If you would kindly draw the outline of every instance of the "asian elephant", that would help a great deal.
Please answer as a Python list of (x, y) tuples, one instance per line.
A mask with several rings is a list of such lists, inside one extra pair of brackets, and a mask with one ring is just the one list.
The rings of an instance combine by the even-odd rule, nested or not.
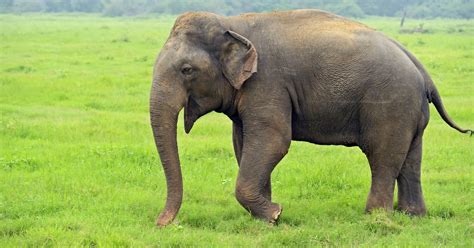
[(157, 226), (166, 226), (176, 217), (182, 202), (183, 189), (176, 133), (178, 113), (184, 106), (184, 128), (188, 134), (198, 118), (212, 111), (226, 114), (233, 121), (233, 144), (239, 169), (235, 193), (238, 202), (255, 217), (275, 224), (283, 208), (271, 199), (271, 172), (285, 155), (292, 140), (328, 145), (358, 146), (368, 158), (372, 176), (371, 186), (366, 205), (367, 213), (376, 208), (392, 210), (395, 180), (398, 185), (398, 209), (411, 215), (423, 215), (426, 211), (420, 180), (423, 132), (429, 120), (429, 102), (433, 103), (443, 120), (453, 128), (463, 133), (473, 132), (455, 124), (447, 114), (434, 83), (420, 62), (400, 44), (384, 35), (362, 24), (320, 10), (297, 10), (293, 11), (242, 15), (229, 17), (200, 12), (189, 12), (178, 17), (165, 44), (158, 55), (154, 67), (150, 101), (151, 123), (155, 141), (167, 181), (167, 198), (165, 207), (157, 219)]

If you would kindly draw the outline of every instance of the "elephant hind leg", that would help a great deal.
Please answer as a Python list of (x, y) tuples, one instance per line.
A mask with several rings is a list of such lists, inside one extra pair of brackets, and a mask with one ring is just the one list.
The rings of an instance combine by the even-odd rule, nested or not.
[(370, 212), (375, 209), (381, 208), (390, 211), (393, 209), (393, 198), (395, 183), (401, 168), (406, 158), (413, 136), (413, 132), (408, 127), (399, 126), (398, 127), (390, 130), (398, 130), (397, 136), (391, 133), (373, 128), (371, 134), (374, 134), (369, 140), (367, 148), (364, 151), (368, 159), (370, 166), (372, 179), (371, 186), (366, 205), (366, 211)]
[(412, 215), (423, 215), (426, 213), (426, 209), (423, 196), (420, 177), (421, 175), (422, 146), (422, 134), (416, 136), (411, 145), (407, 156), (397, 177), (398, 195), (398, 205), (397, 209)]
[(386, 150), (384, 151), (374, 153), (367, 156), (370, 164), (372, 177), (371, 186), (366, 205), (366, 211), (371, 212), (375, 209), (384, 209), (390, 211), (393, 209), (393, 198), (395, 182), (396, 179), (401, 166), (406, 156), (406, 152), (399, 152), (395, 150)]

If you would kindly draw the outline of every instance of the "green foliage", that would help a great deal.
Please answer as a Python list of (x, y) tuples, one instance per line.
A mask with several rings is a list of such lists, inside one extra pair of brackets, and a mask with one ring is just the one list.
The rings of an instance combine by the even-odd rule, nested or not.
[(364, 13), (362, 9), (353, 1), (341, 1), (343, 2), (339, 3), (328, 5), (327, 10), (344, 16), (359, 17), (359, 18), (364, 16)]
[[(154, 144), (149, 121), (148, 106), (152, 68), (156, 55), (168, 36), (175, 18), (110, 18), (87, 15), (1, 15), (0, 68), (0, 247), (272, 247), (317, 247), (321, 246), (354, 247), (471, 247), (474, 239), (473, 219), (474, 215), (474, 155), (472, 151), (474, 139), (456, 132), (445, 124), (431, 105), (431, 119), (425, 133), (422, 178), (428, 213), (425, 218), (414, 218), (398, 213), (379, 212), (367, 216), (363, 211), (370, 184), (370, 170), (366, 159), (359, 149), (336, 146), (318, 146), (294, 141), (288, 154), (272, 174), (274, 199), (284, 206), (280, 224), (274, 227), (253, 219), (235, 200), (234, 191), (237, 166), (233, 153), (230, 120), (222, 114), (212, 113), (199, 120), (189, 136), (184, 133), (182, 115), (178, 124), (178, 140), (184, 180), (184, 202), (175, 224), (164, 229), (158, 229), (153, 225), (158, 212), (164, 206), (166, 190), (165, 179)], [(474, 27), (470, 21), (440, 19), (423, 21), (427, 34), (398, 34), (398, 18), (370, 18), (361, 20), (400, 41), (421, 60), (434, 79), (450, 114), (457, 123), (466, 128), (474, 128), (474, 84), (473, 43)], [(419, 27), (420, 21), (408, 19), (405, 26), (409, 28)]]
[(453, 0), (449, 1), (441, 0), (427, 0), (420, 4), (416, 5), (410, 6), (408, 13), (409, 17), (422, 18), (444, 17), (449, 18), (463, 18), (468, 19), (474, 17), (474, 1), (470, 0)]
[(0, 0), (0, 10), (5, 10), (11, 8), (11, 7), (13, 4), (14, 0)]
[(43, 9), (47, 12), (59, 12), (63, 11), (68, 12), (72, 10), (71, 7), (71, 0), (44, 0), (41, 2), (43, 2), (45, 9)]
[(133, 2), (129, 0), (106, 0), (108, 1), (104, 1), (104, 9), (103, 11), (105, 15), (110, 16), (116, 16), (129, 15), (136, 14), (137, 11), (144, 11), (142, 3), (143, 4), (144, 3), (135, 1)]
[(71, 0), (70, 4), (71, 8), (72, 11), (79, 12), (98, 12), (102, 11), (103, 8), (102, 3), (101, 1), (93, 0)]
[(411, 5), (424, 0), (356, 0), (357, 4), (363, 9), (365, 13), (369, 15), (390, 16), (394, 16), (397, 12), (402, 10), (405, 6)]
[(15, 0), (13, 1), (4, 1), (4, 3), (6, 3), (1, 5), (1, 12), (13, 11), (16, 12), (37, 12), (42, 11), (46, 8), (45, 7), (44, 3), (40, 1), (30, 0)]
[(409, 17), (424, 18), (440, 17), (457, 18), (474, 18), (474, 2), (470, 0), (374, 0), (270, 0), (263, 1), (247, 0), (40, 0), (0, 0), (0, 12), (41, 12), (101, 12), (107, 16), (126, 16), (152, 13), (169, 14), (177, 14), (189, 11), (208, 11), (228, 15), (234, 15), (244, 12), (264, 12), (269, 11), (308, 8), (315, 8), (330, 11), (344, 16), (361, 17), (365, 15), (392, 16), (399, 16), (407, 8)]

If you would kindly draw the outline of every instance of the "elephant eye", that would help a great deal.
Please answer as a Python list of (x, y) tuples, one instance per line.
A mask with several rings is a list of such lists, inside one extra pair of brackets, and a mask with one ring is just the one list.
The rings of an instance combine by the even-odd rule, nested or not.
[(193, 67), (187, 64), (186, 64), (182, 67), (181, 72), (184, 75), (191, 75), (194, 71)]

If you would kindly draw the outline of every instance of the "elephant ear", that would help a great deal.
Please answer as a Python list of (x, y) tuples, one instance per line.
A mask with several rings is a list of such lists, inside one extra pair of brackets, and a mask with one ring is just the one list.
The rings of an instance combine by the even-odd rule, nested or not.
[(236, 89), (240, 89), (245, 81), (253, 75), (253, 73), (257, 72), (257, 65), (258, 55), (256, 50), (252, 43), (246, 38), (239, 34), (232, 31), (226, 31), (225, 35), (227, 40), (224, 45), (223, 52), (221, 55), (220, 61), (222, 65), (223, 73), (232, 86)]

